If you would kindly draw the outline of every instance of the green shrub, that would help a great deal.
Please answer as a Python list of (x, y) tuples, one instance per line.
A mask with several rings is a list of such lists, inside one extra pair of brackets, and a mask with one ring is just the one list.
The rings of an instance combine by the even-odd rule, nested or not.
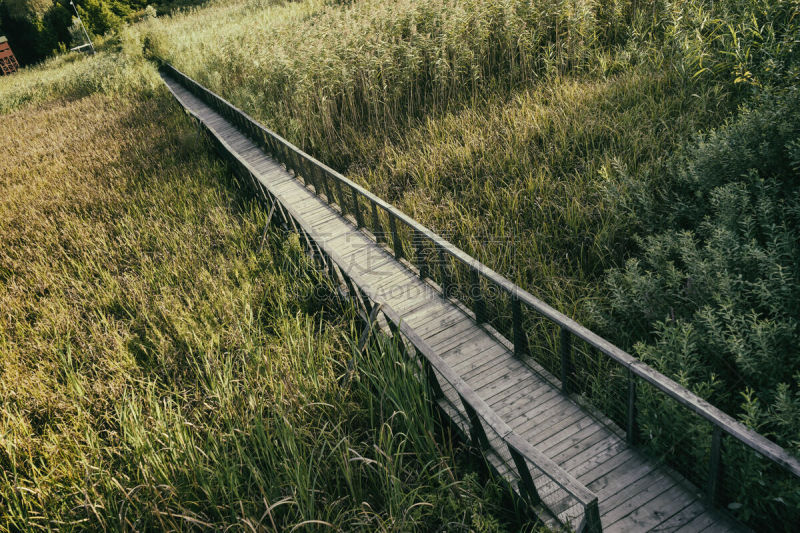
[[(726, 126), (699, 138), (677, 161), (673, 178), (642, 215), (648, 222), (642, 223), (649, 234), (639, 240), (641, 255), (608, 274), (609, 308), (600, 321), (605, 332), (633, 348), (638, 357), (705, 396), (713, 404), (739, 417), (747, 424), (798, 454), (800, 450), (800, 309), (800, 159), (800, 91), (789, 89), (761, 95)], [(731, 473), (741, 476), (739, 487), (728, 495), (735, 503), (749, 502), (740, 512), (751, 513), (766, 500), (763, 491), (753, 491), (753, 484), (762, 478), (751, 470)], [(763, 490), (782, 490), (767, 483)]]

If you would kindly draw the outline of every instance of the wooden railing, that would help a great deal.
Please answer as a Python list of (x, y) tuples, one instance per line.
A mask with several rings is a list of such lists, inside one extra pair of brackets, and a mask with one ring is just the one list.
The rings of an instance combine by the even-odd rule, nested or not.
[[(445, 401), (463, 417), (467, 437), (486, 454), (492, 454), (514, 474), (518, 492), (533, 506), (542, 505), (564, 525), (579, 532), (596, 533), (602, 531), (597, 497), (556, 463), (537, 450), (510, 428), (440, 356), (387, 304), (370, 304), (367, 319), (369, 329), (376, 323), (379, 313), (383, 315), (395, 337), (405, 339), (404, 348), (413, 347), (413, 356), (437, 399)], [(280, 204), (278, 199), (257, 181), (252, 169), (232, 151), (227, 152), (240, 173), (245, 175), (272, 212), (274, 205), (308, 243), (313, 243), (314, 252), (325, 257), (329, 269), (333, 263), (338, 267), (337, 276), (343, 276), (348, 287), (360, 302), (377, 302), (381, 300), (357, 274), (348, 273), (347, 262), (333, 246), (329, 246), (324, 235), (317, 235), (301, 225), (292, 205)], [(219, 112), (228, 119), (242, 127), (241, 114), (231, 105), (170, 66), (164, 66), (170, 75)], [(271, 150), (278, 150), (277, 145), (264, 146)]]
[[(689, 472), (677, 465), (687, 477), (696, 481), (698, 472), (705, 472), (706, 498), (716, 505), (724, 473), (722, 451), (726, 437), (744, 446), (780, 469), (795, 482), (800, 476), (800, 461), (778, 445), (745, 426), (685, 388), (548, 305), (389, 204), (301, 150), (280, 136), (259, 124), (245, 113), (171, 66), (163, 65), (167, 72), (194, 94), (238, 127), (289, 169), (318, 196), (330, 204), (393, 253), (396, 259), (414, 267), (421, 278), (433, 280), (447, 297), (457, 299), (472, 311), (477, 322), (511, 341), (515, 353), (524, 358), (531, 357), (553, 375), (561, 377), (553, 382), (568, 394), (583, 394), (588, 401), (603, 405), (587, 386), (586, 375), (602, 371), (616, 382), (606, 384), (608, 388), (618, 387), (620, 397), (612, 406), (619, 408), (615, 413), (606, 413), (624, 432), (631, 446), (640, 440), (639, 388), (648, 386), (687, 413), (708, 423), (711, 442), (679, 442), (681, 446), (708, 446), (706, 468), (688, 464)], [(544, 461), (543, 457), (511, 432), (507, 434), (506, 444), (526, 456), (526, 460)], [(384, 311), (388, 319), (395, 323), (441, 374), (433, 353), (416, 337)], [(462, 390), (464, 385), (448, 372), (446, 379), (474, 409), (481, 399)], [(593, 505), (589, 496), (572, 487), (573, 496), (585, 506)], [(502, 435), (508, 426), (488, 414), (492, 426)], [(552, 471), (553, 465), (540, 466), (543, 471)], [(537, 349), (531, 349), (531, 336)]]

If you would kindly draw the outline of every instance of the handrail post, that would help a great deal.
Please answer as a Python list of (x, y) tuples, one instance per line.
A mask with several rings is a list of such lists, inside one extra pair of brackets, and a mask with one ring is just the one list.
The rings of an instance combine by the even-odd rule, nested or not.
[(628, 368), (628, 390), (627, 413), (626, 436), (627, 443), (631, 446), (634, 446), (637, 442), (638, 431), (636, 419), (636, 384), (635, 377), (632, 371)]
[(471, 284), (470, 291), (470, 295), (473, 301), (473, 310), (477, 324), (481, 324), (486, 322), (486, 309), (485, 302), (483, 298), (483, 294), (481, 290), (479, 273), (474, 269), (470, 267)]
[(560, 330), (560, 339), (559, 346), (561, 365), (561, 388), (564, 393), (569, 394), (571, 387), (569, 381), (573, 374), (573, 371), (571, 357), (572, 348), (571, 343), (571, 334), (567, 329), (562, 327)]
[(443, 294), (447, 298), (451, 296), (452, 290), (452, 284), (446, 255), (443, 248), (437, 247), (439, 251), (438, 256), (440, 264), (440, 273), (442, 280), (441, 286)]
[(327, 173), (319, 167), (315, 166), (315, 170), (320, 174), (322, 182), (322, 187), (326, 196), (327, 202), (329, 205), (333, 199), (331, 194), (329, 180)]
[(428, 269), (423, 252), (423, 241), (422, 234), (418, 231), (414, 229), (414, 242), (416, 251), (417, 267), (419, 271), (419, 277), (422, 279), (428, 277)]
[(334, 183), (336, 191), (337, 202), (341, 210), (342, 215), (346, 215), (347, 209), (344, 201), (343, 200), (343, 196), (342, 192), (341, 183), (339, 179), (334, 179)]
[(602, 525), (599, 513), (598, 499), (596, 498), (584, 506), (584, 518), (580, 528), (578, 529), (579, 533), (602, 533)]
[(514, 350), (515, 355), (518, 356), (528, 355), (530, 352), (526, 334), (523, 328), (522, 317), (521, 303), (519, 299), (516, 295), (512, 294), (512, 316), (513, 328)]
[(377, 205), (374, 200), (371, 200), (372, 221), (374, 226), (373, 231), (377, 242), (382, 244), (386, 240), (384, 232), (380, 222), (377, 209)]
[(403, 257), (403, 252), (402, 243), (400, 242), (397, 229), (396, 218), (395, 214), (390, 211), (389, 214), (390, 230), (392, 238), (394, 253), (395, 258), (399, 260)]
[(526, 460), (514, 447), (507, 443), (507, 447), (515, 465), (520, 479), (519, 484), (520, 492), (528, 498), (530, 505), (536, 505), (540, 503), (541, 499), (536, 488)]
[(426, 377), (428, 381), (435, 401), (441, 398), (445, 395), (444, 394), (438, 379), (435, 374), (433, 367), (429, 360), (422, 354), (419, 354), (421, 364), (423, 368)]
[(719, 426), (714, 425), (713, 429), (711, 446), (709, 460), (709, 473), (706, 498), (709, 504), (716, 506), (718, 502), (722, 465), (721, 457), (722, 431)]
[(313, 165), (305, 158), (301, 158), (302, 162), (304, 180), (307, 186), (310, 183), (314, 188), (314, 192), (315, 196), (319, 196), (321, 193), (320, 187), (315, 174)]
[(460, 399), (470, 421), (470, 436), (475, 446), (480, 449), (484, 450), (489, 448), (489, 442), (484, 429), (481, 423), (478, 415), (474, 408), (466, 401), (464, 397), (459, 394)]
[(358, 194), (355, 188), (351, 188), (352, 200), (353, 204), (354, 212), (356, 220), (356, 224), (358, 228), (364, 227), (364, 223), (360, 203), (358, 200)]

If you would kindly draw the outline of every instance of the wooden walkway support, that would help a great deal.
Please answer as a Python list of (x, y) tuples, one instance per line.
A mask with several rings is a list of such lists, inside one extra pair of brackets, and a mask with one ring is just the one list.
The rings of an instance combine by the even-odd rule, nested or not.
[[(488, 464), (531, 504), (548, 525), (583, 531), (730, 531), (744, 528), (714, 506), (724, 469), (720, 468), (721, 440), (732, 439), (796, 476), (800, 476), (800, 463), (778, 446), (748, 429), (672, 381), (540, 301), (379, 198), (303, 152), (169, 65), (163, 66), (162, 77), (175, 98), (202, 127), (266, 207), (297, 233), (321, 266), (337, 280), (370, 321), (379, 320), (408, 345), (443, 410), (486, 457)], [(707, 464), (697, 466), (708, 473), (708, 485), (701, 490), (661, 462), (633, 446), (640, 437), (637, 425), (637, 384), (654, 388), (690, 413), (708, 421), (714, 434)], [(611, 420), (586, 404), (572, 389), (580, 389), (583, 352), (621, 370), (626, 411), (619, 421)], [(555, 333), (536, 335), (543, 324), (555, 327)]]

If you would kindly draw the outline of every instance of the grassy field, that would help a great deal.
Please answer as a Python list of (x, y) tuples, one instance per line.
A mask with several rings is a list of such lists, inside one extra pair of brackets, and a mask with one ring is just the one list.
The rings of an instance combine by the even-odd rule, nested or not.
[[(796, 130), (788, 118), (772, 130), (767, 125), (769, 103), (749, 114), (752, 102), (779, 100), (786, 117), (795, 117), (793, 99), (780, 96), (800, 80), (796, 43), (799, 19), (797, 2), (764, 0), (704, 1), (563, 0), (361, 1), (343, 3), (311, 0), (304, 2), (217, 2), (201, 10), (149, 22), (133, 29), (127, 38), (141, 42), (146, 54), (166, 59), (307, 150), (362, 183), (561, 311), (600, 330), (605, 336), (791, 450), (798, 450), (796, 413), (800, 411), (800, 361), (794, 348), (800, 335), (793, 298), (800, 284), (796, 243), (786, 236), (796, 231), (792, 182)], [(724, 499), (744, 520), (797, 517), (800, 507), (790, 483), (756, 460), (745, 462), (732, 444), (725, 458), (728, 475)], [(680, 414), (656, 398), (641, 421), (654, 452), (674, 459), (671, 463), (700, 484), (711, 441), (708, 425)], [(603, 386), (586, 391), (601, 405), (624, 406), (622, 395)], [(620, 376), (601, 374), (590, 381), (606, 385)]]
[[(348, 310), (295, 296), (317, 284), (295, 247), (287, 245), (254, 254), (262, 213), (237, 196), (222, 169), (185, 151), (197, 143), (168, 109), (149, 59), (164, 59), (233, 102), (274, 130), (389, 200), (566, 314), (597, 327), (604, 335), (796, 453), (800, 406), (797, 223), (798, 109), (795, 87), (800, 81), (797, 2), (783, 0), (212, 0), (201, 7), (121, 29), (98, 46), (104, 51), (90, 60), (67, 55), (0, 81), (1, 126), (6, 132), (40, 128), (43, 141), (36, 155), (14, 156), (31, 162), (66, 152), (95, 169), (95, 179), (113, 179), (114, 187), (93, 187), (76, 163), (57, 157), (64, 171), (5, 172), (3, 186), (14, 192), (2, 207), (4, 298), (11, 298), (0, 347), (15, 366), (67, 383), (95, 364), (74, 364), (75, 353), (117, 368), (108, 361), (133, 360), (147, 372), (116, 394), (98, 394), (116, 420), (134, 420), (141, 429), (124, 433), (117, 427), (78, 431), (93, 454), (120, 469), (120, 483), (66, 453), (53, 439), (30, 449), (73, 457), (71, 496), (57, 505), (35, 491), (63, 494), (56, 475), (30, 462), (25, 480), (40, 480), (40, 490), (7, 483), (15, 517), (94, 508), (101, 517), (127, 516), (120, 502), (138, 498), (150, 525), (169, 519), (231, 524), (245, 516), (270, 521), (275, 501), (280, 527), (318, 519), (341, 527), (432, 528), (432, 524), (516, 529), (518, 518), (498, 512), (498, 489), (457, 472), (456, 453), (429, 434), (431, 415), (389, 417), (374, 408), (370, 385), (353, 394), (351, 405), (331, 400), (343, 360), (349, 357)], [(733, 512), (757, 525), (772, 516), (799, 516), (792, 482), (729, 447), (726, 494)], [(233, 449), (245, 449), (259, 432), (240, 433), (242, 426), (283, 428), (304, 461), (267, 464), (284, 487), (311, 487), (335, 502), (262, 489), (257, 474), (241, 473), (242, 463), (217, 469)], [(648, 407), (647, 432), (657, 454), (690, 449), (684, 471), (701, 473), (711, 438), (707, 429), (670, 410), (659, 400)], [(47, 175), (48, 188), (83, 187), (86, 198), (114, 192), (128, 180), (118, 217), (109, 200), (96, 210), (80, 207), (78, 193), (63, 198), (57, 213), (69, 213), (68, 222), (11, 223), (30, 211), (30, 183)], [(170, 134), (135, 119), (67, 146), (59, 128), (78, 128), (88, 117), (78, 106), (105, 103), (112, 113), (174, 117)], [(371, 446), (390, 432), (392, 450), (409, 450), (401, 484), (350, 483), (353, 463), (398, 468)], [(127, 152), (105, 145), (92, 164), (97, 136), (125, 137), (125, 131), (142, 133), (125, 163), (111, 163)], [(234, 484), (260, 489), (240, 514), (223, 516), (224, 496)], [(216, 212), (230, 222), (216, 222), (227, 239), (206, 237), (211, 230), (189, 215)], [(291, 415), (254, 408), (248, 390), (260, 390), (265, 404), (288, 405)], [(400, 412), (424, 408), (417, 390), (397, 395)], [(16, 269), (41, 264), (24, 293), (11, 293), (21, 280)], [(178, 490), (165, 481), (173, 463), (198, 461), (182, 471)], [(391, 387), (403, 392), (410, 382), (400, 373), (364, 370), (363, 376), (397, 376)], [(64, 330), (16, 331), (50, 323), (37, 317), (54, 313)], [(175, 161), (171, 167), (153, 143), (170, 138)], [(128, 457), (149, 454), (144, 468), (124, 470)], [(67, 420), (96, 420), (87, 403)], [(231, 422), (211, 416), (224, 396)], [(311, 371), (300, 354), (327, 353)], [(22, 428), (40, 415), (4, 415)], [(69, 238), (93, 244), (55, 253)], [(296, 393), (317, 406), (312, 414), (299, 407)], [(49, 299), (61, 296), (61, 307), (76, 313), (70, 320)], [(272, 356), (301, 366), (271, 367)], [(38, 279), (61, 279), (62, 293)], [(137, 238), (125, 245), (119, 223)], [(221, 196), (200, 196), (190, 183)], [(333, 472), (319, 483), (309, 472)], [(298, 374), (298, 383), (285, 384), (281, 376)], [(449, 496), (455, 478), (461, 494)], [(41, 227), (35, 238), (20, 234)], [(380, 364), (381, 358), (367, 358), (365, 364)]]
[[(603, 35), (628, 20), (633, 23), (634, 14), (603, 14), (594, 3), (577, 0), (563, 2), (491, 1), (382, 2), (366, 0), (343, 7), (331, 2), (275, 3), (240, 2), (212, 4), (206, 9), (138, 26), (130, 38), (140, 40), (149, 52), (163, 57), (307, 150), (356, 179), (479, 258), (572, 316), (585, 317), (584, 302), (595, 296), (604, 270), (622, 259), (631, 235), (630, 219), (618, 204), (628, 197), (629, 175), (642, 180), (664, 173), (668, 155), (700, 129), (718, 124), (731, 110), (732, 98), (723, 85), (694, 83), (652, 39), (643, 38), (623, 48), (609, 45), (614, 37)], [(638, 23), (651, 32), (651, 20)]]
[[(0, 530), (194, 529), (424, 531), (441, 528), (498, 531), (534, 527), (504, 503), (507, 494), (497, 484), (483, 481), (470, 454), (442, 431), (419, 383), (394, 346), (387, 344), (355, 359), (355, 380), (344, 380), (346, 361), (352, 358), (353, 312), (333, 299), (327, 283), (316, 275), (295, 239), (274, 232), (262, 253), (257, 250), (266, 213), (238, 192), (237, 183), (163, 89), (157, 87), (154, 67), (133, 58), (111, 76), (94, 68), (116, 62), (110, 51), (89, 60), (62, 60), (2, 82), (0, 91), (23, 91), (39, 102), (2, 115), (0, 130), (5, 152), (0, 167), (0, 508)], [(104, 82), (99, 92), (70, 90), (86, 72), (94, 72)]]

